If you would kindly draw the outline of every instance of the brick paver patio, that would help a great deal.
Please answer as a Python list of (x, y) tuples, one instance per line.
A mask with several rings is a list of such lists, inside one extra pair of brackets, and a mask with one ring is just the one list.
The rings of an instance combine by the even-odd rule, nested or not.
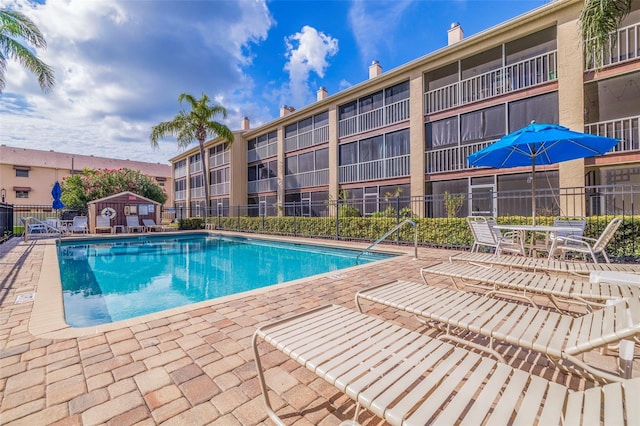
[[(33, 334), (32, 301), (15, 305), (17, 295), (35, 292), (37, 298), (44, 293), (38, 289), (45, 249), (52, 241), (24, 242), (16, 237), (0, 246), (0, 424), (33, 425), (155, 424), (180, 425), (190, 424), (237, 425), (272, 424), (266, 418), (251, 350), (251, 337), (258, 324), (328, 303), (335, 303), (354, 308), (354, 294), (361, 288), (397, 279), (420, 281), (419, 267), (445, 260), (453, 252), (422, 248), (416, 261), (407, 255), (378, 263), (340, 272), (343, 277), (325, 275), (289, 285), (276, 286), (243, 297), (209, 301), (153, 317), (144, 323), (116, 325), (112, 330), (87, 333), (80, 337), (48, 338)], [(261, 344), (262, 356), (268, 382), (276, 391), (270, 395), (278, 413), (290, 425), (334, 425), (353, 416), (355, 405), (349, 398), (266, 344)], [(510, 364), (579, 389), (591, 384), (553, 369), (543, 356), (507, 345), (498, 345)], [(366, 312), (427, 333), (435, 333), (410, 316), (369, 304)], [(590, 353), (591, 361), (611, 370), (615, 370), (615, 357)], [(365, 425), (384, 424), (366, 412), (358, 419)], [(433, 277), (432, 285), (449, 285), (446, 279)], [(391, 246), (390, 250), (412, 250)], [(640, 367), (636, 359), (635, 372)]]

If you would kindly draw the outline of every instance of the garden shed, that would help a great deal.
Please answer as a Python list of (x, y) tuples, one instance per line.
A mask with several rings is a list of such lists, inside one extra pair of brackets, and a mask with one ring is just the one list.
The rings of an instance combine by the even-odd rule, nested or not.
[(124, 231), (127, 224), (126, 216), (137, 216), (141, 225), (143, 219), (153, 219), (155, 223), (159, 224), (161, 216), (161, 205), (157, 202), (131, 192), (126, 191), (117, 194), (92, 201), (88, 203), (88, 212), (89, 232), (95, 233), (97, 216), (109, 217), (110, 221), (110, 225), (114, 230), (115, 233)]

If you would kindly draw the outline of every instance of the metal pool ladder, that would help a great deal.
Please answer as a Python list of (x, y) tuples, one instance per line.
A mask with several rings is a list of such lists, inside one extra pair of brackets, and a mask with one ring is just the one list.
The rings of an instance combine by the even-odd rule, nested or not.
[(356, 265), (361, 255), (369, 254), (371, 249), (376, 245), (385, 239), (394, 232), (401, 228), (403, 226), (408, 223), (414, 227), (414, 259), (417, 259), (417, 239), (418, 241), (417, 225), (414, 221), (410, 219), (406, 219), (379, 238), (359, 254), (356, 259)]

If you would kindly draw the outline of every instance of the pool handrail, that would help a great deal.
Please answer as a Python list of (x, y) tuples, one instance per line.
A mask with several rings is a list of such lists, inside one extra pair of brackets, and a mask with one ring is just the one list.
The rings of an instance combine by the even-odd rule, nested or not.
[(389, 231), (375, 241), (365, 249), (357, 256), (356, 261), (356, 265), (360, 257), (365, 254), (369, 254), (371, 248), (372, 248), (379, 243), (385, 239), (394, 232), (409, 222), (414, 228), (414, 259), (418, 259), (417, 250), (417, 245), (418, 237), (417, 226), (416, 222), (410, 219), (406, 219), (394, 227)]

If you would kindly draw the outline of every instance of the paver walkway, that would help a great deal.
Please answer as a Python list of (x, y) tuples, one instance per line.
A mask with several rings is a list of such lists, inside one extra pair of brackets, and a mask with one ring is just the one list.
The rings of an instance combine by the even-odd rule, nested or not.
[[(418, 261), (406, 256), (343, 272), (343, 277), (323, 277), (288, 286), (277, 286), (261, 293), (223, 302), (212, 301), (205, 307), (187, 308), (181, 313), (82, 337), (52, 340), (34, 336), (28, 332), (33, 302), (14, 304), (18, 295), (36, 292), (45, 245), (35, 242), (25, 243), (15, 238), (0, 246), (0, 425), (35, 425), (153, 424), (182, 425), (188, 424), (245, 425), (269, 424), (262, 402), (250, 345), (251, 337), (258, 324), (328, 303), (335, 303), (354, 308), (353, 295), (362, 288), (396, 279), (420, 281), (419, 268), (446, 259), (452, 252), (420, 248)], [(297, 425), (335, 425), (353, 415), (355, 407), (352, 401), (316, 376), (267, 345), (262, 345), (263, 360), (269, 382), (278, 394), (272, 394), (272, 402), (285, 422)], [(583, 381), (565, 375), (550, 367), (544, 357), (503, 344), (501, 349), (511, 364), (579, 389), (586, 385)], [(370, 305), (367, 313), (381, 316), (410, 328), (432, 333), (412, 318), (393, 310)], [(363, 424), (381, 424), (380, 420), (364, 412), (359, 419)], [(613, 368), (613, 356), (597, 358), (605, 366)], [(433, 285), (448, 285), (445, 278), (434, 278)]]

